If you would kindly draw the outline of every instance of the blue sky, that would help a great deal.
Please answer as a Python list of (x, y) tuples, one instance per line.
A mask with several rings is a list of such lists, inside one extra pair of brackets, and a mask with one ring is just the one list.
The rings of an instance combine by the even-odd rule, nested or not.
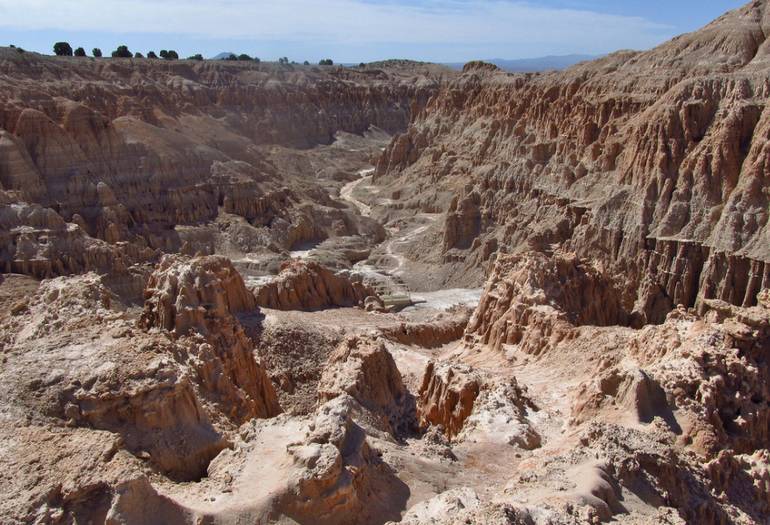
[(125, 43), (133, 51), (175, 49), (183, 56), (200, 53), (208, 57), (222, 51), (244, 52), (270, 60), (283, 56), (299, 61), (332, 58), (338, 62), (356, 62), (392, 58), (408, 58), (441, 62), (458, 62), (481, 58), (523, 58), (568, 54), (601, 54), (620, 49), (647, 49), (683, 32), (694, 30), (727, 11), (745, 4), (740, 0), (419, 0), (209, 0), (0, 0), (0, 45), (14, 44), (29, 50), (50, 53), (54, 41), (65, 40), (88, 51), (98, 46), (106, 53)]

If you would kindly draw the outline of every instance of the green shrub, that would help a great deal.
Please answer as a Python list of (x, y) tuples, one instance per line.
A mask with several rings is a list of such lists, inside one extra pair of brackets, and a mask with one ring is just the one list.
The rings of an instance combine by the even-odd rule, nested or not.
[(142, 53), (138, 52), (137, 51), (134, 55), (134, 58), (139, 59), (143, 59), (144, 57)]
[(324, 66), (331, 66), (335, 63), (330, 59), (324, 59), (319, 62), (319, 65)]
[(247, 54), (241, 54), (238, 56), (238, 60), (241, 61), (252, 61), (252, 57)]
[(86, 53), (83, 47), (78, 47), (74, 52), (74, 56), (79, 57), (85, 57), (86, 55)]
[(99, 58), (103, 56), (102, 52), (100, 48), (94, 48), (92, 51), (92, 55), (97, 58)]
[(65, 42), (56, 42), (53, 47), (54, 53), (58, 56), (72, 56), (73, 52), (72, 48), (69, 43)]
[(116, 50), (112, 52), (112, 58), (132, 58), (133, 54), (130, 51), (126, 45), (120, 45)]
[(203, 61), (204, 59), (202, 55), (202, 54), (199, 53), (192, 56), (188, 57), (188, 60)]
[(149, 51), (147, 55), (147, 58), (150, 59), (157, 59), (158, 57), (154, 51)]

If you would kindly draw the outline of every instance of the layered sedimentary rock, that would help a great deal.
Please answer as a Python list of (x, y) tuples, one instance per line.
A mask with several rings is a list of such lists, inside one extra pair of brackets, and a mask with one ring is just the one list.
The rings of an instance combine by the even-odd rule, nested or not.
[(623, 291), (623, 307), (649, 322), (661, 322), (676, 305), (693, 306), (699, 299), (716, 298), (747, 307), (755, 303), (756, 293), (770, 285), (768, 215), (768, 96), (767, 84), (770, 14), (767, 2), (755, 1), (714, 21), (700, 31), (682, 36), (647, 52), (621, 52), (559, 72), (540, 74), (510, 74), (479, 64), (470, 64), (460, 78), (444, 86), (404, 134), (396, 137), (380, 159), (374, 179), (388, 188), (400, 188), (398, 206), (447, 210), (442, 248), (423, 254), (426, 259), (454, 264), (456, 282), (461, 282), (468, 268), (491, 266), (491, 251), (529, 249), (550, 251), (556, 244), (585, 258), (601, 260)]
[(376, 296), (374, 290), (359, 280), (354, 280), (344, 274), (336, 274), (327, 268), (315, 262), (294, 260), (284, 264), (279, 275), (272, 281), (254, 290), (257, 304), (262, 307), (281, 310), (316, 310), (324, 308), (362, 306), (367, 297)]
[(582, 325), (608, 326), (627, 324), (628, 318), (620, 303), (619, 293), (600, 271), (571, 254), (560, 254), (550, 257), (538, 252), (530, 252), (525, 254), (512, 256), (502, 255), (498, 257), (479, 304), (468, 325), (466, 334), (478, 336), (482, 342), (498, 349), (503, 345), (518, 345), (530, 353), (538, 353), (548, 344), (555, 343), (573, 336), (572, 327)]
[(240, 275), (227, 258), (214, 256), (189, 259), (182, 256), (166, 255), (150, 278), (146, 292), (145, 306), (139, 325), (148, 328), (155, 327), (170, 331), (178, 338), (190, 335), (198, 349), (197, 370), (202, 386), (212, 394), (212, 399), (222, 406), (224, 412), (238, 421), (244, 421), (253, 417), (268, 417), (277, 415), (280, 411), (275, 391), (263, 368), (255, 361), (253, 342), (246, 335), (236, 315), (243, 312), (254, 312), (257, 308), (254, 298), (246, 288)]
[(287, 162), (267, 146), (306, 148), (331, 143), (338, 132), (363, 133), (374, 126), (389, 133), (404, 129), (413, 112), (419, 111), (436, 87), (436, 67), (408, 73), (373, 69), (363, 72), (342, 68), (328, 69), (281, 67), (245, 63), (136, 60), (81, 60), (46, 57), (0, 48), (0, 219), (5, 227), (0, 238), (0, 268), (41, 277), (114, 268), (124, 264), (154, 260), (157, 251), (180, 252), (185, 241), (175, 227), (213, 221), (222, 213), (235, 214), (266, 230), (263, 246), (273, 243), (288, 249), (295, 243), (336, 235), (367, 234), (372, 225), (360, 225), (331, 203), (327, 192), (300, 177), (303, 169), (294, 161)]

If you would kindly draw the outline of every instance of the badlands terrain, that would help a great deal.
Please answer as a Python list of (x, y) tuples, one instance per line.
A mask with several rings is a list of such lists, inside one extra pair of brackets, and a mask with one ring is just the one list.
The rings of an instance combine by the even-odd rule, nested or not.
[(770, 45), (770, 1), (758, 0), (647, 52), (622, 51), (560, 72), (511, 75), (479, 61), (457, 72), (430, 64), (394, 60), (356, 68), (130, 59), (54, 58), (0, 48), (0, 517), (0, 523), (73, 524), (585, 524), (592, 523), (736, 524), (770, 523)]

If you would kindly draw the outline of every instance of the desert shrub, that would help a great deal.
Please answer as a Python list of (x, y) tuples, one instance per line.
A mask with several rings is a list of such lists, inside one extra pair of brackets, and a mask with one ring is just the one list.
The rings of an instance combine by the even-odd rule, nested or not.
[(132, 58), (133, 54), (130, 51), (126, 45), (120, 45), (116, 50), (112, 52), (112, 58)]
[(83, 47), (78, 47), (74, 52), (74, 56), (79, 57), (85, 57), (86, 55), (86, 53)]
[(97, 58), (99, 58), (103, 56), (102, 52), (100, 48), (94, 48), (92, 51), (92, 55)]
[(58, 56), (72, 56), (73, 52), (72, 48), (70, 44), (66, 42), (56, 42), (53, 47), (54, 53)]

